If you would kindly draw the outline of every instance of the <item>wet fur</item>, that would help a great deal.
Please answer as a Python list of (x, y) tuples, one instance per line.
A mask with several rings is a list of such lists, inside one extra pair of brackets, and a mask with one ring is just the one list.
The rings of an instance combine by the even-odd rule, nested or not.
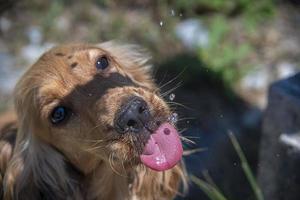
[[(71, 199), (77, 200), (107, 199), (112, 200), (125, 199), (132, 200), (173, 199), (179, 190), (179, 185), (187, 182), (183, 167), (179, 164), (172, 169), (164, 172), (155, 172), (139, 164), (137, 156), (145, 141), (142, 137), (127, 136), (121, 137), (115, 134), (112, 128), (113, 118), (122, 102), (126, 101), (129, 93), (143, 97), (152, 107), (152, 114), (157, 118), (163, 120), (171, 113), (166, 103), (160, 98), (159, 92), (152, 79), (146, 53), (135, 46), (129, 45), (120, 45), (109, 42), (98, 45), (63, 45), (52, 49), (44, 54), (24, 75), (16, 86), (14, 95), (16, 115), (9, 114), (1, 118), (0, 153), (0, 178), (2, 199), (8, 200), (21, 199), (27, 200), (44, 199), (54, 200)], [(81, 115), (74, 116), (70, 123), (60, 128), (50, 126), (47, 120), (54, 103), (57, 99), (64, 102), (71, 102)], [(99, 52), (108, 56), (115, 67), (110, 71), (99, 75), (95, 69), (86, 67), (92, 65), (94, 57)]]

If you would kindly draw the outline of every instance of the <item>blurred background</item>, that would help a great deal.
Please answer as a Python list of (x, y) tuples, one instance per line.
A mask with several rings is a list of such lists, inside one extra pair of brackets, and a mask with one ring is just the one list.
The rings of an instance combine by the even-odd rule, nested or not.
[[(183, 135), (194, 143), (186, 141), (185, 146), (188, 152), (185, 160), (189, 174), (199, 178), (192, 178), (190, 190), (185, 196), (177, 199), (215, 199), (242, 200), (261, 199), (260, 193), (263, 188), (251, 181), (238, 153), (230, 141), (228, 132), (234, 133), (248, 161), (247, 166), (255, 177), (259, 169), (260, 144), (262, 132), (262, 122), (267, 103), (268, 87), (275, 81), (295, 75), (300, 70), (300, 0), (155, 0), (89, 0), (83, 1), (61, 0), (44, 1), (40, 0), (0, 0), (0, 112), (4, 112), (12, 107), (11, 91), (21, 74), (45, 51), (56, 44), (74, 42), (98, 43), (109, 40), (116, 40), (126, 43), (134, 43), (146, 48), (152, 55), (153, 70), (158, 84), (162, 87), (162, 92), (166, 92), (166, 98), (176, 109), (179, 117), (178, 125)], [(298, 185), (290, 185), (297, 189)]]

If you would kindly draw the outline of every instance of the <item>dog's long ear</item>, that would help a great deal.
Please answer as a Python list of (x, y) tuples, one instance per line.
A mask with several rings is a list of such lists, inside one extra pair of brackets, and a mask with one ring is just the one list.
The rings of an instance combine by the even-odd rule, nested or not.
[(18, 119), (18, 128), (14, 154), (8, 165), (3, 184), (4, 191), (4, 199), (8, 200), (17, 199), (44, 199), (47, 195), (47, 199), (65, 199), (75, 193), (75, 183), (70, 177), (67, 171), (67, 165), (62, 155), (48, 144), (37, 137), (37, 132), (44, 130), (39, 127), (38, 113), (37, 115), (38, 109), (36, 102), (36, 90), (33, 86), (34, 80), (30, 79), (31, 75), (25, 74), (17, 86), (15, 92), (15, 107)]
[(133, 80), (137, 82), (140, 86), (144, 86), (151, 89), (155, 88), (154, 82), (152, 78), (152, 66), (148, 63), (151, 57), (149, 53), (144, 49), (143, 49), (137, 45), (127, 44), (123, 44), (113, 41), (102, 43), (97, 46), (106, 51), (115, 58), (115, 60), (121, 67), (125, 69), (125, 73)]

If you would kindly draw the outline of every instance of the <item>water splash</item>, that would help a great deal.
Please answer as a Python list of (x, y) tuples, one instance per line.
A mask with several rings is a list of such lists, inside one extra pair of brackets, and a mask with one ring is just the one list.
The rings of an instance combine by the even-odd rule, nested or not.
[(169, 100), (172, 101), (175, 99), (175, 94), (173, 93), (172, 92), (169, 96)]
[(177, 123), (178, 119), (178, 114), (174, 112), (175, 113), (172, 113), (170, 117), (169, 116), (169, 120), (172, 121), (170, 122), (174, 124)]

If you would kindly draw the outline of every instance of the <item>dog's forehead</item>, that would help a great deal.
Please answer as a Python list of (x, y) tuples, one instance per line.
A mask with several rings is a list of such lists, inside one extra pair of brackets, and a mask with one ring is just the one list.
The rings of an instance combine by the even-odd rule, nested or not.
[(100, 48), (96, 46), (84, 45), (63, 45), (61, 46), (55, 47), (53, 48), (44, 55), (47, 58), (52, 57), (52, 59), (63, 59), (67, 61), (67, 60), (78, 59), (84, 59), (82, 58), (89, 60), (93, 59), (96, 56), (100, 54), (105, 54), (109, 53)]
[[(111, 54), (109, 49), (104, 50), (96, 46), (82, 45), (65, 45), (63, 46), (55, 47), (43, 55), (33, 68), (32, 73), (30, 77), (39, 77), (37, 81), (39, 87), (38, 92), (40, 99), (43, 99), (43, 102), (50, 102), (54, 99), (74, 99), (78, 98), (78, 95), (85, 97), (93, 96), (95, 98), (100, 98), (107, 91), (112, 88), (128, 86), (141, 87), (152, 89), (152, 82), (145, 70), (142, 68), (134, 66), (122, 66), (127, 65), (129, 60), (120, 59), (115, 54)], [(111, 66), (107, 72), (98, 71), (95, 64), (97, 59), (104, 54), (109, 58), (111, 58)]]
[[(110, 54), (102, 49), (95, 46), (83, 45), (63, 45), (61, 46), (55, 47), (50, 50), (41, 56), (37, 63), (32, 68), (36, 68), (31, 71), (39, 71), (40, 75), (52, 74), (48, 78), (56, 80), (60, 77), (64, 79), (73, 78), (67, 75), (72, 73), (73, 77), (77, 75), (82, 77), (82, 79), (87, 78), (96, 73), (97, 70), (95, 65), (96, 59), (102, 55), (110, 56)], [(37, 67), (40, 70), (36, 70)]]
[(42, 82), (39, 89), (39, 96), (43, 98), (44, 102), (48, 102), (58, 98), (60, 99), (65, 98), (71, 99), (79, 95), (82, 96), (87, 96), (92, 95), (99, 98), (102, 95), (110, 88), (126, 86), (135, 86), (134, 82), (129, 77), (114, 70), (112, 70), (108, 73), (99, 73), (94, 65), (95, 58), (105, 53), (107, 56), (107, 52), (99, 48), (95, 47), (68, 46), (64, 47), (55, 48), (44, 55), (41, 59), (42, 63), (37, 65), (42, 67), (45, 69), (40, 71), (41, 73)]

